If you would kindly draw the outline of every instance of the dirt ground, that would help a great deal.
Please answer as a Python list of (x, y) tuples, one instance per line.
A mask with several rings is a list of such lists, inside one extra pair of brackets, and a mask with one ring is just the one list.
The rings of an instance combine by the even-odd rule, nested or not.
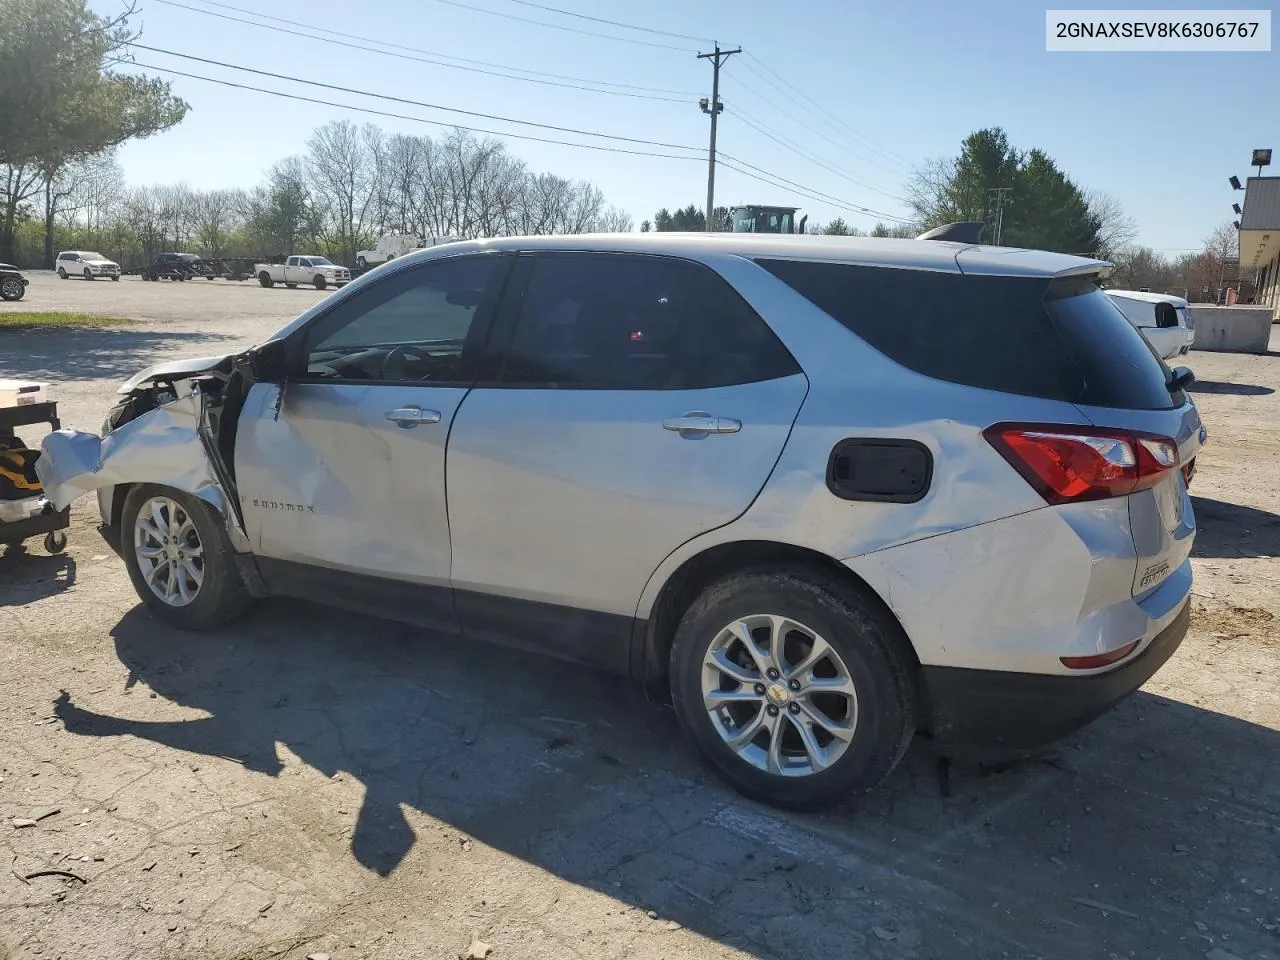
[[(1280, 958), (1280, 394), (1280, 333), (1269, 356), (1192, 353), (1197, 399), (1210, 434), (1193, 488), (1198, 520), (1193, 630), (1175, 658), (1141, 691), (1044, 760), (994, 772), (959, 765), (943, 797), (928, 743), (917, 742), (890, 781), (856, 808), (819, 816), (788, 815), (741, 800), (708, 774), (679, 735), (672, 715), (616, 681), (566, 665), (289, 602), (270, 602), (236, 628), (200, 637), (163, 629), (139, 610), (122, 565), (97, 535), (91, 502), (77, 504), (68, 553), (48, 558), (38, 543), (0, 556), (0, 960), (293, 960), (326, 955), (333, 960), (443, 960), (491, 946), (491, 958), (990, 958)], [(223, 351), (263, 337), (318, 294), (226, 284), (63, 283), (37, 274), (24, 309), (89, 309), (148, 318), (126, 329), (0, 334), (0, 374), (52, 380), (68, 425), (97, 429), (116, 383), (154, 358)]]

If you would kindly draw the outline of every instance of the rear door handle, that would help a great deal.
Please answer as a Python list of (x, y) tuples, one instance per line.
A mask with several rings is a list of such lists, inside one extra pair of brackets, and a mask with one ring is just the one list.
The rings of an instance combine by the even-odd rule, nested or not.
[(710, 434), (730, 434), (739, 432), (742, 426), (741, 421), (732, 418), (716, 417), (699, 411), (682, 416), (663, 420), (663, 429), (679, 433), (682, 437), (693, 438)]
[(385, 415), (386, 420), (397, 423), (400, 427), (407, 429), (420, 424), (438, 423), (441, 419), (440, 411), (430, 410), (425, 410), (416, 405), (403, 407), (388, 411)]

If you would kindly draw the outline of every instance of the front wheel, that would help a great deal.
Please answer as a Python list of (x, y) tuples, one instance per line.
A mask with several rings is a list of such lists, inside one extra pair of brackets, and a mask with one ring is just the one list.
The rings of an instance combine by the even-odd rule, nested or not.
[(314, 279), (314, 285), (317, 290), (325, 290), (327, 285), (326, 278), (322, 275), (316, 275)]
[(145, 484), (132, 487), (123, 506), (121, 522), (121, 544), (128, 574), (142, 602), (157, 619), (181, 629), (197, 631), (215, 628), (244, 612), (250, 604), (250, 596), (239, 573), (221, 516), (207, 503), (188, 494), (166, 487)]
[(258, 275), (258, 279), (261, 286), (265, 288), (270, 288), (274, 285), (274, 281), (265, 270)]
[(782, 567), (757, 569), (731, 575), (707, 587), (686, 612), (678, 628), (671, 653), (670, 679), (674, 705), (681, 722), (706, 758), (740, 792), (759, 801), (798, 810), (815, 810), (857, 796), (877, 786), (900, 761), (915, 729), (916, 681), (907, 638), (892, 617), (870, 598), (819, 568)]
[(120, 278), (121, 277), (117, 274), (113, 274), (110, 279), (114, 282), (118, 282)]
[(83, 273), (84, 279), (87, 281), (92, 281), (94, 278), (90, 269), (86, 268)]
[(362, 271), (367, 270), (368, 264), (364, 257), (357, 257), (357, 265), (358, 269)]
[(9, 301), (17, 301), (22, 299), (25, 293), (25, 288), (21, 280), (11, 277), (3, 280), (0, 284), (0, 300)]

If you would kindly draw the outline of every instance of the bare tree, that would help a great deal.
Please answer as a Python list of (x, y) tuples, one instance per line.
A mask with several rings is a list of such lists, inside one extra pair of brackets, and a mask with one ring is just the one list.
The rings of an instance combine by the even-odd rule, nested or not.
[(631, 233), (634, 228), (634, 221), (631, 215), (621, 208), (612, 205), (603, 211), (594, 227), (595, 231), (607, 233)]
[(223, 254), (231, 233), (241, 222), (240, 212), (245, 202), (242, 192), (233, 190), (214, 190), (195, 194), (193, 199), (192, 216), (196, 241), (202, 252), (217, 258)]
[(377, 171), (372, 154), (381, 148), (381, 131), (371, 125), (359, 128), (348, 121), (333, 121), (317, 129), (308, 141), (307, 167), (309, 182), (316, 205), (322, 216), (321, 228), (330, 248), (341, 259), (349, 263), (370, 234), (370, 215), (375, 209), (378, 192)]
[(1089, 213), (1098, 220), (1098, 234), (1100, 245), (1099, 256), (1105, 259), (1111, 259), (1130, 246), (1139, 234), (1136, 221), (1124, 212), (1122, 205), (1116, 197), (1098, 190), (1086, 190), (1084, 194)]

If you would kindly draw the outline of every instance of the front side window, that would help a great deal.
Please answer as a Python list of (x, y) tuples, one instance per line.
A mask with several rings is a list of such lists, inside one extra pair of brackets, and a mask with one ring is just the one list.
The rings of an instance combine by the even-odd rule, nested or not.
[(469, 378), (463, 352), (479, 306), (501, 260), (495, 257), (465, 257), (440, 260), (391, 276), (341, 303), (315, 323), (307, 338), (307, 375), (308, 379), (444, 383), (456, 384)]
[(693, 389), (773, 379), (799, 372), (794, 359), (760, 317), (723, 279), (706, 267), (691, 262), (665, 258), (602, 254), (539, 257), (534, 263), (501, 379), (509, 385), (599, 389)]

